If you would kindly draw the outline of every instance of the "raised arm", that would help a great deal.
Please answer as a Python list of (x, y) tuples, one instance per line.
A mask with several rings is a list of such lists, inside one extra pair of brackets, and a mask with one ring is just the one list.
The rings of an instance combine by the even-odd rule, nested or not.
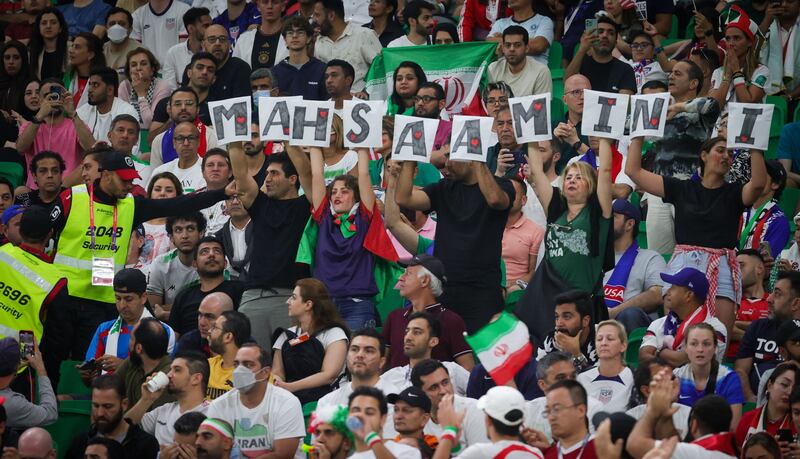
[(387, 185), (385, 197), (384, 216), (384, 222), (386, 227), (403, 247), (409, 252), (413, 254), (417, 252), (419, 237), (417, 232), (407, 223), (402, 218), (399, 206), (396, 201), (396, 191), (399, 174), (398, 168), (387, 167), (385, 174)]
[(357, 151), (358, 156), (357, 171), (358, 182), (360, 198), (361, 202), (365, 209), (371, 212), (373, 209), (376, 201), (376, 197), (372, 185), (369, 169), (369, 156), (368, 149), (364, 148), (359, 148)]
[(300, 184), (304, 191), (306, 197), (311, 203), (312, 197), (313, 183), (312, 178), (310, 161), (309, 156), (300, 147), (288, 145), (286, 149), (288, 155), (298, 173)]
[(244, 151), (242, 147), (242, 142), (233, 142), (228, 145), (228, 152), (230, 157), (233, 174), (240, 200), (245, 208), (249, 208), (253, 203), (259, 192), (259, 188), (255, 180), (249, 173)]
[(613, 182), (611, 175), (612, 163), (612, 153), (611, 140), (601, 137), (600, 142), (599, 163), (597, 189), (597, 194), (600, 205), (602, 209), (604, 218), (612, 218), (612, 202), (613, 198), (612, 194)]
[(663, 178), (659, 175), (645, 170), (641, 168), (642, 146), (642, 137), (633, 138), (628, 151), (625, 172), (637, 186), (647, 192), (660, 197), (664, 198), (664, 185)]
[(543, 162), (540, 155), (538, 142), (529, 142), (528, 149), (527, 159), (529, 166), (528, 180), (532, 187), (541, 205), (546, 213), (553, 196), (553, 189), (550, 181), (544, 171), (543, 166)]
[(757, 150), (750, 150), (751, 154), (751, 176), (749, 182), (742, 188), (742, 202), (748, 206), (752, 206), (761, 194), (766, 183), (766, 178), (767, 174), (764, 160), (763, 151)]
[(312, 182), (312, 188), (310, 192), (312, 205), (315, 211), (322, 205), (326, 194), (326, 187), (324, 177), (324, 162), (321, 148), (315, 147), (310, 147), (310, 158)]
[(471, 166), (475, 172), (479, 187), (488, 204), (492, 209), (501, 210), (505, 210), (509, 208), (511, 204), (511, 199), (507, 193), (501, 188), (489, 170), (485, 163), (477, 162), (473, 162)]
[(397, 204), (410, 209), (424, 211), (430, 210), (431, 204), (429, 197), (425, 192), (414, 188), (413, 181), (415, 166), (412, 162), (408, 161), (403, 163), (397, 183), (395, 200)]

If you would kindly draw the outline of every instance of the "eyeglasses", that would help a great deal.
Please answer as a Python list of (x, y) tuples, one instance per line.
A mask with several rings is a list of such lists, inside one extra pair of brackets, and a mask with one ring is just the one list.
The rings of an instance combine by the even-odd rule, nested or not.
[(578, 406), (577, 404), (567, 406), (563, 406), (557, 405), (551, 408), (543, 410), (542, 413), (545, 418), (552, 416), (557, 416), (565, 410), (570, 408), (574, 408)]
[(506, 96), (502, 96), (498, 98), (488, 98), (487, 101), (487, 105), (495, 105), (504, 104), (508, 103), (508, 97)]
[(199, 139), (199, 135), (190, 135), (186, 136), (174, 136), (175, 143), (176, 142), (180, 144), (183, 143), (187, 141), (191, 141), (191, 142), (195, 141)]
[(220, 36), (209, 36), (205, 38), (207, 42), (212, 44), (215, 43), (223, 43), (227, 41), (229, 37), (222, 35)]
[(652, 44), (648, 42), (645, 42), (641, 43), (632, 43), (630, 46), (632, 50), (642, 50), (646, 49), (651, 46), (652, 46)]
[(574, 89), (576, 90), (566, 91), (565, 91), (564, 95), (569, 95), (574, 97), (578, 97), (583, 95), (583, 89)]
[(415, 96), (414, 99), (416, 103), (422, 102), (426, 104), (431, 102), (432, 101), (436, 101), (441, 100), (434, 96), (423, 95), (425, 96)]

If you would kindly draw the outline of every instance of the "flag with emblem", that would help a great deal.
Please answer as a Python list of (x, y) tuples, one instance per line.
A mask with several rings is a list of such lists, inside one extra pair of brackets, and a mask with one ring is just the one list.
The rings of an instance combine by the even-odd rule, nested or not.
[(445, 111), (450, 115), (461, 113), (475, 115), (484, 114), (480, 98), (480, 91), (488, 82), (488, 66), (495, 58), (496, 42), (470, 42), (445, 45), (417, 46), (386, 48), (374, 59), (366, 76), (366, 88), (371, 100), (387, 100), (390, 114), (396, 113), (397, 107), (390, 99), (393, 89), (393, 75), (396, 68), (404, 61), (411, 61), (419, 64), (425, 72), (428, 80), (440, 84), (445, 91)]
[(497, 385), (503, 385), (513, 378), (518, 371), (530, 360), (533, 351), (527, 326), (512, 314), (504, 311), (498, 319), (490, 323), (479, 330), (473, 335), (464, 338), (477, 354), (478, 358)]

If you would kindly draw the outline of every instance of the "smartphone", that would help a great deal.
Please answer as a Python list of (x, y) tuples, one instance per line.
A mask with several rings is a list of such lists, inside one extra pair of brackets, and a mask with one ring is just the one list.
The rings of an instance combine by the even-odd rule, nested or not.
[(585, 30), (592, 33), (596, 33), (598, 22), (596, 18), (590, 18), (585, 20)]
[(77, 367), (80, 370), (92, 370), (96, 368), (99, 364), (96, 359), (92, 359), (82, 363), (82, 364)]
[(35, 344), (34, 339), (34, 335), (33, 331), (27, 330), (20, 330), (19, 335), (22, 356), (23, 358), (34, 355), (34, 348)]
[(513, 155), (515, 164), (522, 166), (522, 165), (527, 164), (527, 155), (526, 157), (527, 152), (522, 150), (521, 150), (511, 152)]
[(777, 433), (778, 435), (778, 441), (783, 442), (793, 443), (794, 441), (794, 437), (792, 434), (791, 429), (778, 429)]
[(772, 256), (771, 247), (769, 241), (765, 240), (759, 244), (759, 250), (764, 257), (770, 257)]

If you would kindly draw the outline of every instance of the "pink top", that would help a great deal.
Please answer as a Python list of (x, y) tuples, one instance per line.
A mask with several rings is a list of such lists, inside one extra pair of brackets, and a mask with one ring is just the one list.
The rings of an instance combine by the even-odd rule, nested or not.
[[(436, 221), (432, 218), (428, 217), (426, 222), (421, 229), (416, 232), (420, 235), (433, 241), (436, 229)], [(387, 229), (386, 231), (400, 259), (411, 258), (413, 255), (408, 252), (397, 240), (391, 232)]]
[(506, 274), (507, 284), (523, 277), (529, 270), (529, 257), (532, 256), (536, 259), (538, 251), (545, 234), (544, 229), (525, 216), (521, 216), (511, 227), (506, 227), (504, 231), (502, 242), (502, 257), (506, 265)]
[[(45, 150), (53, 151), (60, 154), (65, 162), (66, 168), (63, 175), (66, 176), (80, 165), (83, 150), (78, 141), (77, 133), (72, 120), (65, 118), (60, 124), (52, 126), (46, 123), (42, 123), (39, 127), (34, 140), (32, 147), (25, 151), (21, 152), (25, 157), (26, 167), (29, 167), (32, 159), (36, 153)], [(33, 174), (29, 172), (26, 184), (29, 188), (33, 189), (37, 188), (34, 181)], [(20, 127), (20, 136), (31, 122), (24, 122)]]
[[(155, 79), (155, 87), (153, 91), (152, 103), (148, 103), (145, 97), (147, 94), (138, 94), (139, 113), (141, 126), (141, 129), (149, 129), (153, 119), (153, 114), (158, 103), (163, 99), (170, 96), (171, 92), (171, 87), (166, 81), (159, 79)], [(126, 102), (133, 103), (130, 99), (132, 90), (130, 81), (126, 80), (120, 83), (118, 91), (118, 97)]]

